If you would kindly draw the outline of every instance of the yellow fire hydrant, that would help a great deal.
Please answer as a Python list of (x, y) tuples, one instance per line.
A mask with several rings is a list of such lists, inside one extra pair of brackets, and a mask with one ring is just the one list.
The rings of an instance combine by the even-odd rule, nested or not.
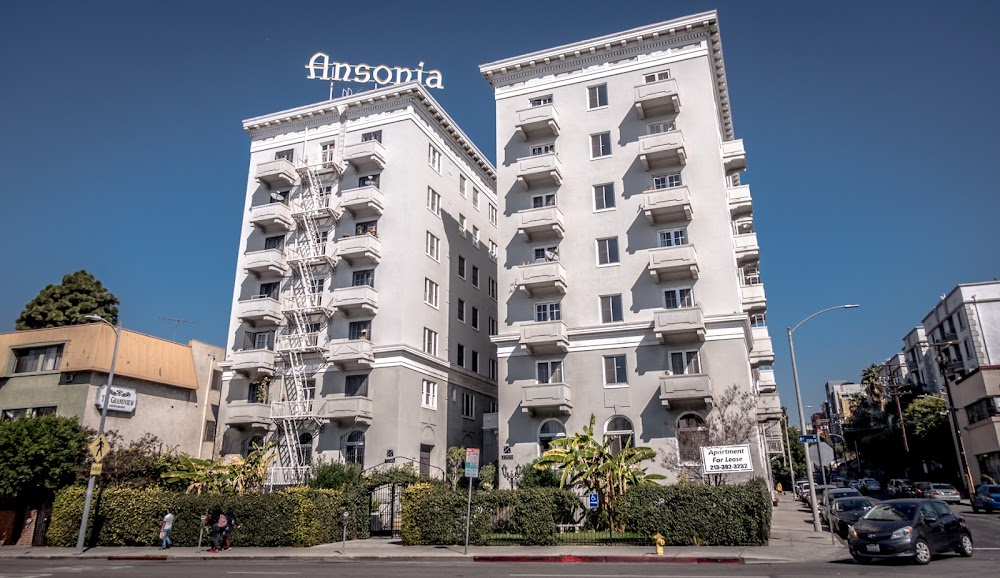
[(663, 555), (663, 547), (665, 544), (665, 539), (661, 534), (657, 533), (653, 537), (655, 543), (656, 551), (656, 555), (661, 556)]

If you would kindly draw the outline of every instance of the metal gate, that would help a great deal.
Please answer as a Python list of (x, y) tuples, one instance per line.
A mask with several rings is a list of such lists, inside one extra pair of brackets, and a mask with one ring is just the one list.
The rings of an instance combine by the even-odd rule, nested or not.
[(51, 507), (44, 506), (35, 512), (36, 519), (34, 525), (31, 546), (46, 546), (46, 537), (51, 515)]
[(401, 537), (402, 512), (401, 503), (402, 494), (407, 485), (402, 483), (388, 483), (376, 488), (370, 493), (369, 506), (370, 530), (372, 536), (395, 537)]

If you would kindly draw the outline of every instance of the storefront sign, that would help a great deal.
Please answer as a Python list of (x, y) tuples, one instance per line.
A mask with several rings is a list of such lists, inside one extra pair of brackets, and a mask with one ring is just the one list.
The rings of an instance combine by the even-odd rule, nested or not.
[[(130, 413), (135, 411), (137, 403), (137, 395), (136, 390), (127, 388), (112, 387), (109, 405), (108, 407), (109, 411), (116, 411)], [(104, 400), (106, 395), (107, 386), (102, 386), (97, 395), (96, 404), (99, 409), (103, 409)]]
[(701, 448), (705, 474), (709, 474), (753, 472), (753, 468), (750, 445), (734, 445), (732, 446), (714, 446)]
[(330, 57), (326, 53), (318, 52), (311, 57), (309, 62), (305, 67), (309, 72), (308, 79), (364, 83), (371, 82), (384, 85), (393, 84), (402, 84), (414, 81), (423, 84), (429, 88), (443, 88), (441, 71), (435, 70), (423, 70), (424, 62), (420, 61), (416, 69), (378, 65), (361, 64), (355, 65), (337, 62), (330, 62)]

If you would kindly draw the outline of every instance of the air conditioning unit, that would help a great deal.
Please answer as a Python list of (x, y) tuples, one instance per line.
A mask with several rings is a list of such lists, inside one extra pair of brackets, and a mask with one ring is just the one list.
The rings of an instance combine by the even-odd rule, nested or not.
[(65, 372), (60, 374), (60, 378), (59, 383), (64, 384), (68, 383), (72, 383), (75, 379), (75, 372)]

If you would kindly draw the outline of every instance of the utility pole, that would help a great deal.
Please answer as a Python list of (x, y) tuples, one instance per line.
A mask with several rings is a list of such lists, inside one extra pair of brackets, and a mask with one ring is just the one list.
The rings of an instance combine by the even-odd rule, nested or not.
[(975, 487), (968, 464), (960, 429), (957, 418), (957, 409), (954, 405), (950, 381), (948, 377), (943, 348), (952, 345), (957, 345), (959, 341), (939, 341), (931, 343), (937, 348), (936, 360), (944, 383), (947, 398), (948, 412), (950, 419), (953, 439), (959, 460), (960, 475), (970, 498), (975, 491)]

